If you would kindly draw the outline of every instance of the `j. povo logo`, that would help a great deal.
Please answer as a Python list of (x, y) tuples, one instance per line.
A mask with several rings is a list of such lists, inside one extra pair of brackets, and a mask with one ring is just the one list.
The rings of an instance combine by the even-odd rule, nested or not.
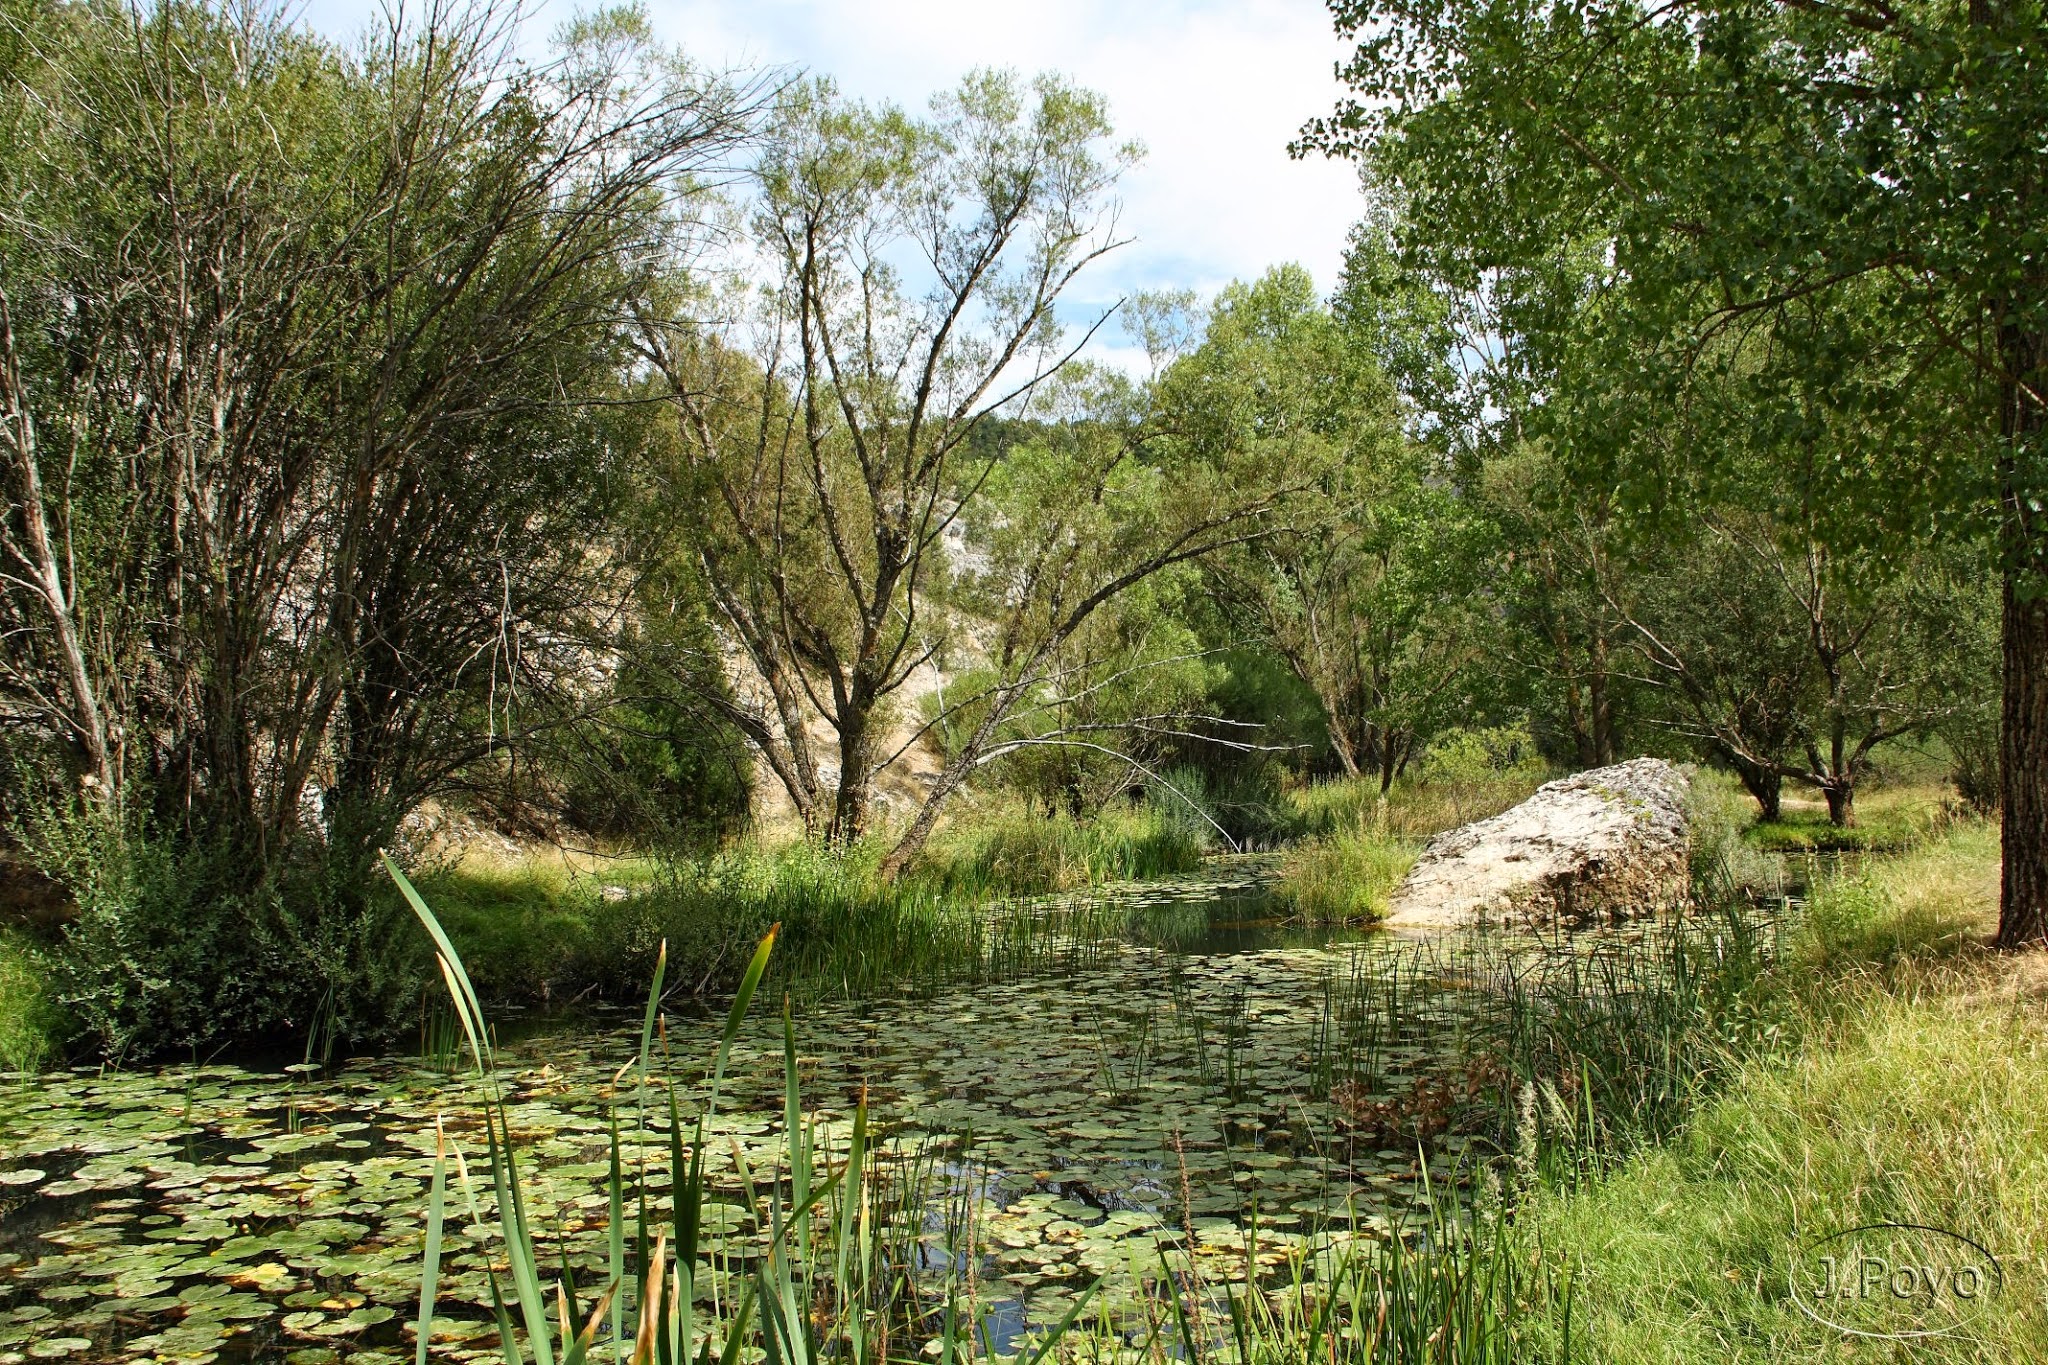
[(1865, 1225), (1802, 1241), (1795, 1249), (1789, 1270), (1789, 1290), (1799, 1309), (1822, 1324), (1848, 1334), (1887, 1339), (1940, 1336), (1960, 1330), (1987, 1308), (2003, 1289), (2002, 1270), (1995, 1256), (1978, 1242), (1947, 1229), (1917, 1224), (1882, 1223)]

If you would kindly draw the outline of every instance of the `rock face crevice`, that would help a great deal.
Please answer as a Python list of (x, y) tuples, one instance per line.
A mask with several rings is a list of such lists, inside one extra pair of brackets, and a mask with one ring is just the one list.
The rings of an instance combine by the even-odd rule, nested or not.
[(1433, 838), (1392, 900), (1386, 922), (1390, 927), (1447, 928), (1486, 924), (1578, 924), (1648, 915), (1683, 902), (1688, 888), (1687, 772), (1663, 760), (1645, 758), (1587, 771), (1546, 784), (1523, 803), (1499, 815), (1442, 833)]

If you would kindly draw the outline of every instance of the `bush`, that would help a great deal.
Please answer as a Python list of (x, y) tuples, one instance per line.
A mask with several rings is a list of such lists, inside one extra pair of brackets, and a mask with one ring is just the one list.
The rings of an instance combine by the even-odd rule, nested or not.
[(275, 1043), (281, 1036), (313, 1039), (319, 1047), (387, 1038), (416, 995), (422, 972), (414, 936), (396, 931), (404, 911), (395, 893), (373, 885), (363, 870), (334, 867), (316, 846), (303, 847), (251, 885), (247, 858), (226, 847), (157, 836), (140, 822), (91, 812), (45, 816), (28, 834), (26, 844), (43, 871), (71, 892), (76, 913), (49, 954), (51, 993), (101, 1055), (112, 1060), (243, 1042)]
[(1212, 768), (1183, 765), (1168, 770), (1160, 776), (1200, 806), (1206, 821), (1156, 783), (1148, 789), (1148, 800), (1162, 806), (1164, 815), (1192, 822), (1191, 833), (1204, 844), (1214, 841), (1220, 830), (1240, 852), (1269, 849), (1300, 836), (1303, 821), (1281, 785), (1282, 770), (1276, 763), (1242, 762)]
[(1827, 879), (1813, 889), (1792, 955), (1803, 977), (1838, 976), (1851, 971), (1882, 969), (1959, 953), (1984, 937), (1981, 908), (1996, 904), (1998, 869), (1998, 834), (1994, 825), (1967, 819), (1907, 854)]
[(1903, 810), (1859, 813), (1857, 824), (1839, 827), (1821, 818), (1801, 818), (1797, 816), (1771, 821), (1757, 821), (1744, 836), (1753, 847), (1774, 853), (1798, 853), (1904, 851), (1913, 848), (1934, 831), (1939, 821), (1938, 812)]

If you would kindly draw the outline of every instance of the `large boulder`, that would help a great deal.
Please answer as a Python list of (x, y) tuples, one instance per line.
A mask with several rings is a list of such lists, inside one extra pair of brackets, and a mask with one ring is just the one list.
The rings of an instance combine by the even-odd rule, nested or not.
[(1499, 815), (1441, 833), (1431, 841), (1393, 898), (1386, 923), (1393, 927), (1444, 928), (1486, 923), (1576, 923), (1653, 913), (1683, 901), (1688, 886), (1687, 773), (1662, 760), (1645, 758), (1583, 772), (1545, 785), (1523, 803)]

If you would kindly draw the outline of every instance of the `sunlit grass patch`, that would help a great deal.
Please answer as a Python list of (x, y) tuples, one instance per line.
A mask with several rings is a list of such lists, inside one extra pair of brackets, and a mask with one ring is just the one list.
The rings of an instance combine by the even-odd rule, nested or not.
[(2048, 1019), (2040, 1007), (1896, 997), (1873, 991), (1790, 1061), (1765, 1060), (1746, 1067), (1673, 1145), (1645, 1152), (1603, 1183), (1575, 1197), (1541, 1197), (1526, 1213), (1549, 1249), (1578, 1267), (1580, 1327), (1594, 1359), (1613, 1361), (1868, 1359), (1870, 1347), (1809, 1319), (1788, 1299), (1787, 1258), (1795, 1239), (1876, 1222), (1905, 1222), (1950, 1229), (1979, 1241), (2002, 1259), (2007, 1285), (1975, 1332), (1916, 1344), (1915, 1360), (2006, 1361), (2048, 1358), (2048, 1322), (2039, 1249), (2048, 1238)]
[(1812, 891), (1805, 912), (1804, 928), (1793, 948), (1794, 961), (1810, 981), (1816, 973), (1832, 976), (1859, 969), (1952, 955), (1984, 941), (1995, 925), (2000, 835), (1994, 825), (1966, 819), (1906, 854), (1871, 861), (1855, 871), (1822, 880)]
[(0, 1071), (35, 1072), (49, 1061), (59, 1040), (60, 1022), (58, 1012), (48, 995), (46, 976), (42, 963), (28, 945), (11, 934), (0, 931)]
[(1171, 810), (1160, 800), (1115, 806), (1083, 819), (1061, 811), (1047, 816), (1011, 807), (977, 811), (940, 831), (912, 879), (943, 894), (970, 896), (1014, 895), (1066, 890), (1109, 882), (1160, 877), (1197, 870), (1209, 846), (1195, 815)]
[[(1797, 1018), (1777, 1043), (1752, 1041), (1741, 1064), (1677, 1135), (1575, 1190), (1538, 1191), (1520, 1212), (1524, 1232), (1573, 1269), (1575, 1327), (1591, 1360), (1618, 1362), (1904, 1359), (1962, 1362), (2048, 1358), (2048, 1278), (2038, 1253), (2048, 1231), (2048, 1006), (2033, 984), (2043, 978), (2037, 954), (2015, 959), (1977, 951), (1996, 905), (1997, 835), (1991, 827), (1966, 822), (1908, 854), (1875, 861), (1817, 886), (1779, 974)], [(2002, 1259), (2006, 1287), (1968, 1331), (1915, 1342), (1909, 1354), (1817, 1324), (1790, 1300), (1789, 1258), (1798, 1239), (1882, 1221), (1932, 1225), (1976, 1239)]]
[(1944, 829), (1949, 818), (1949, 787), (1936, 783), (1883, 785), (1857, 794), (1853, 824), (1840, 826), (1830, 823), (1824, 803), (1816, 797), (1788, 793), (1782, 802), (1780, 819), (1753, 823), (1744, 837), (1759, 849), (1778, 852), (1899, 852), (1914, 847)]
[(1404, 838), (1422, 839), (1446, 829), (1498, 814), (1528, 798), (1543, 782), (1556, 774), (1528, 766), (1480, 774), (1458, 782), (1404, 776), (1382, 795), (1376, 777), (1321, 781), (1298, 789), (1290, 796), (1303, 830), (1311, 836), (1370, 826)]
[(1312, 920), (1337, 922), (1378, 919), (1385, 915), (1392, 894), (1417, 859), (1419, 844), (1367, 828), (1343, 831), (1301, 844), (1285, 855), (1275, 893), (1295, 914)]

